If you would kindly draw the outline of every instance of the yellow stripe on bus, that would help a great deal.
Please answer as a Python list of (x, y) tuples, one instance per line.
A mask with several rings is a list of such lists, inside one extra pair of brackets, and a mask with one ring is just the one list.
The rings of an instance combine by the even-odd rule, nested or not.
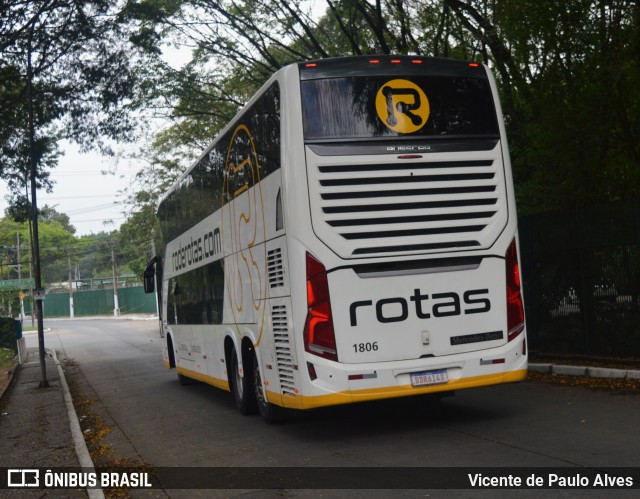
[[(391, 398), (441, 392), (486, 386), (521, 381), (525, 380), (527, 376), (527, 369), (504, 373), (492, 374), (452, 380), (445, 384), (434, 385), (416, 388), (410, 385), (406, 385), (356, 390), (351, 390), (323, 395), (312, 396), (296, 395), (284, 395), (267, 390), (267, 397), (270, 402), (279, 406), (298, 409), (310, 409), (328, 406), (385, 399)], [(228, 380), (220, 379), (177, 366), (176, 371), (180, 374), (230, 392)], [(168, 368), (168, 361), (164, 363)]]
[(180, 374), (189, 378), (206, 383), (215, 387), (223, 389), (223, 390), (230, 391), (228, 380), (221, 379), (210, 376), (194, 371), (181, 367), (176, 367), (176, 371)]
[(455, 390), (493, 385), (512, 382), (523, 381), (527, 375), (527, 369), (510, 372), (478, 376), (453, 380), (445, 384), (428, 386), (416, 388), (410, 385), (375, 388), (359, 390), (352, 390), (317, 396), (295, 396), (283, 395), (273, 392), (268, 392), (268, 400), (276, 405), (299, 409), (307, 409), (358, 402), (370, 401), (383, 399)]

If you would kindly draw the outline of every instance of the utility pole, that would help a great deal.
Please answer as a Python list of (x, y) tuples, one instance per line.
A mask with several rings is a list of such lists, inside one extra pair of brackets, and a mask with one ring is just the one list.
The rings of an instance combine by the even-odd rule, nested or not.
[(69, 296), (70, 314), (70, 318), (73, 319), (74, 317), (74, 308), (73, 291), (72, 278), (71, 255), (71, 249), (67, 247), (68, 251), (68, 267), (69, 289)]
[(35, 128), (33, 104), (33, 81), (32, 58), (32, 45), (35, 22), (30, 28), (28, 42), (27, 65), (27, 95), (29, 140), (30, 158), (30, 174), (33, 227), (33, 239), (32, 243), (35, 286), (36, 303), (36, 315), (38, 327), (38, 338), (40, 369), (40, 380), (39, 387), (44, 388), (49, 387), (46, 370), (43, 315), (43, 307), (44, 291), (42, 287), (41, 269), (38, 226), (37, 191), (37, 170), (35, 144)]
[[(31, 289), (30, 298), (30, 306), (31, 326), (34, 327), (35, 325), (35, 300), (34, 291), (35, 290)], [(27, 267), (29, 268), (29, 277), (31, 283), (36, 281), (32, 281), (33, 277), (33, 263)], [(33, 255), (33, 246), (32, 242), (33, 236), (32, 237), (31, 223), (30, 225), (29, 235), (30, 237), (30, 247)]]
[(22, 287), (21, 259), (20, 248), (20, 234), (21, 233), (17, 232), (17, 258), (18, 276), (20, 291), (20, 319), (21, 325), (24, 321), (24, 295)]
[(116, 266), (114, 246), (112, 243), (111, 250), (111, 256), (112, 270), (113, 282), (114, 304), (114, 316), (119, 316), (120, 312), (118, 300), (117, 282), (116, 277)]

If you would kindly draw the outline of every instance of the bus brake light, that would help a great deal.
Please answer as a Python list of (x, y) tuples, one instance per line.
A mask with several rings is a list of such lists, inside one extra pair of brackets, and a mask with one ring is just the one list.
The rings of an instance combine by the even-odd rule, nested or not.
[(517, 252), (516, 240), (514, 239), (510, 245), (505, 256), (506, 268), (507, 315), (507, 322), (508, 326), (507, 331), (508, 341), (512, 341), (523, 331), (525, 326), (524, 305), (521, 290), (520, 273)]
[(336, 361), (338, 360), (334, 328), (333, 324), (327, 276), (325, 267), (307, 252), (306, 260), (307, 299), (308, 311), (304, 331), (304, 340), (305, 350), (310, 353), (325, 358)]

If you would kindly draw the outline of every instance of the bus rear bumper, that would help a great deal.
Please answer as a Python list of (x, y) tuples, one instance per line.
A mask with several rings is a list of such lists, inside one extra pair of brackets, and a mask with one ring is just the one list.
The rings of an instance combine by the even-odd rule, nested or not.
[[(472, 352), (454, 355), (374, 364), (341, 364), (327, 361), (310, 355), (306, 361), (313, 364), (317, 378), (313, 381), (307, 381), (298, 395), (292, 396), (269, 393), (269, 400), (278, 405), (298, 409), (309, 409), (327, 406), (451, 391), (521, 381), (527, 378), (527, 357), (524, 345), (526, 338), (524, 334), (503, 346), (481, 352)], [(412, 374), (446, 372), (446, 382), (437, 382), (422, 386), (412, 386)], [(306, 373), (299, 373), (304, 377), (310, 378)], [(336, 390), (336, 386), (344, 388)]]

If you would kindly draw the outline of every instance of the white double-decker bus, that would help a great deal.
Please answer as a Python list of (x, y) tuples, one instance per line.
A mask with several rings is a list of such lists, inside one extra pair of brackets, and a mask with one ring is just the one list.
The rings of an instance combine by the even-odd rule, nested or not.
[(300, 409), (463, 389), (523, 380), (527, 367), (526, 333), (518, 261), (517, 219), (507, 141), (494, 79), (485, 65), (450, 59), (381, 56), (328, 59), (290, 65), (277, 71), (161, 200), (158, 211), (162, 250), (145, 271), (145, 287), (152, 292), (154, 274), (158, 283), (165, 366), (176, 369), (180, 379), (192, 378), (231, 391), (241, 413), (260, 412), (268, 421), (280, 415), (282, 408)]

